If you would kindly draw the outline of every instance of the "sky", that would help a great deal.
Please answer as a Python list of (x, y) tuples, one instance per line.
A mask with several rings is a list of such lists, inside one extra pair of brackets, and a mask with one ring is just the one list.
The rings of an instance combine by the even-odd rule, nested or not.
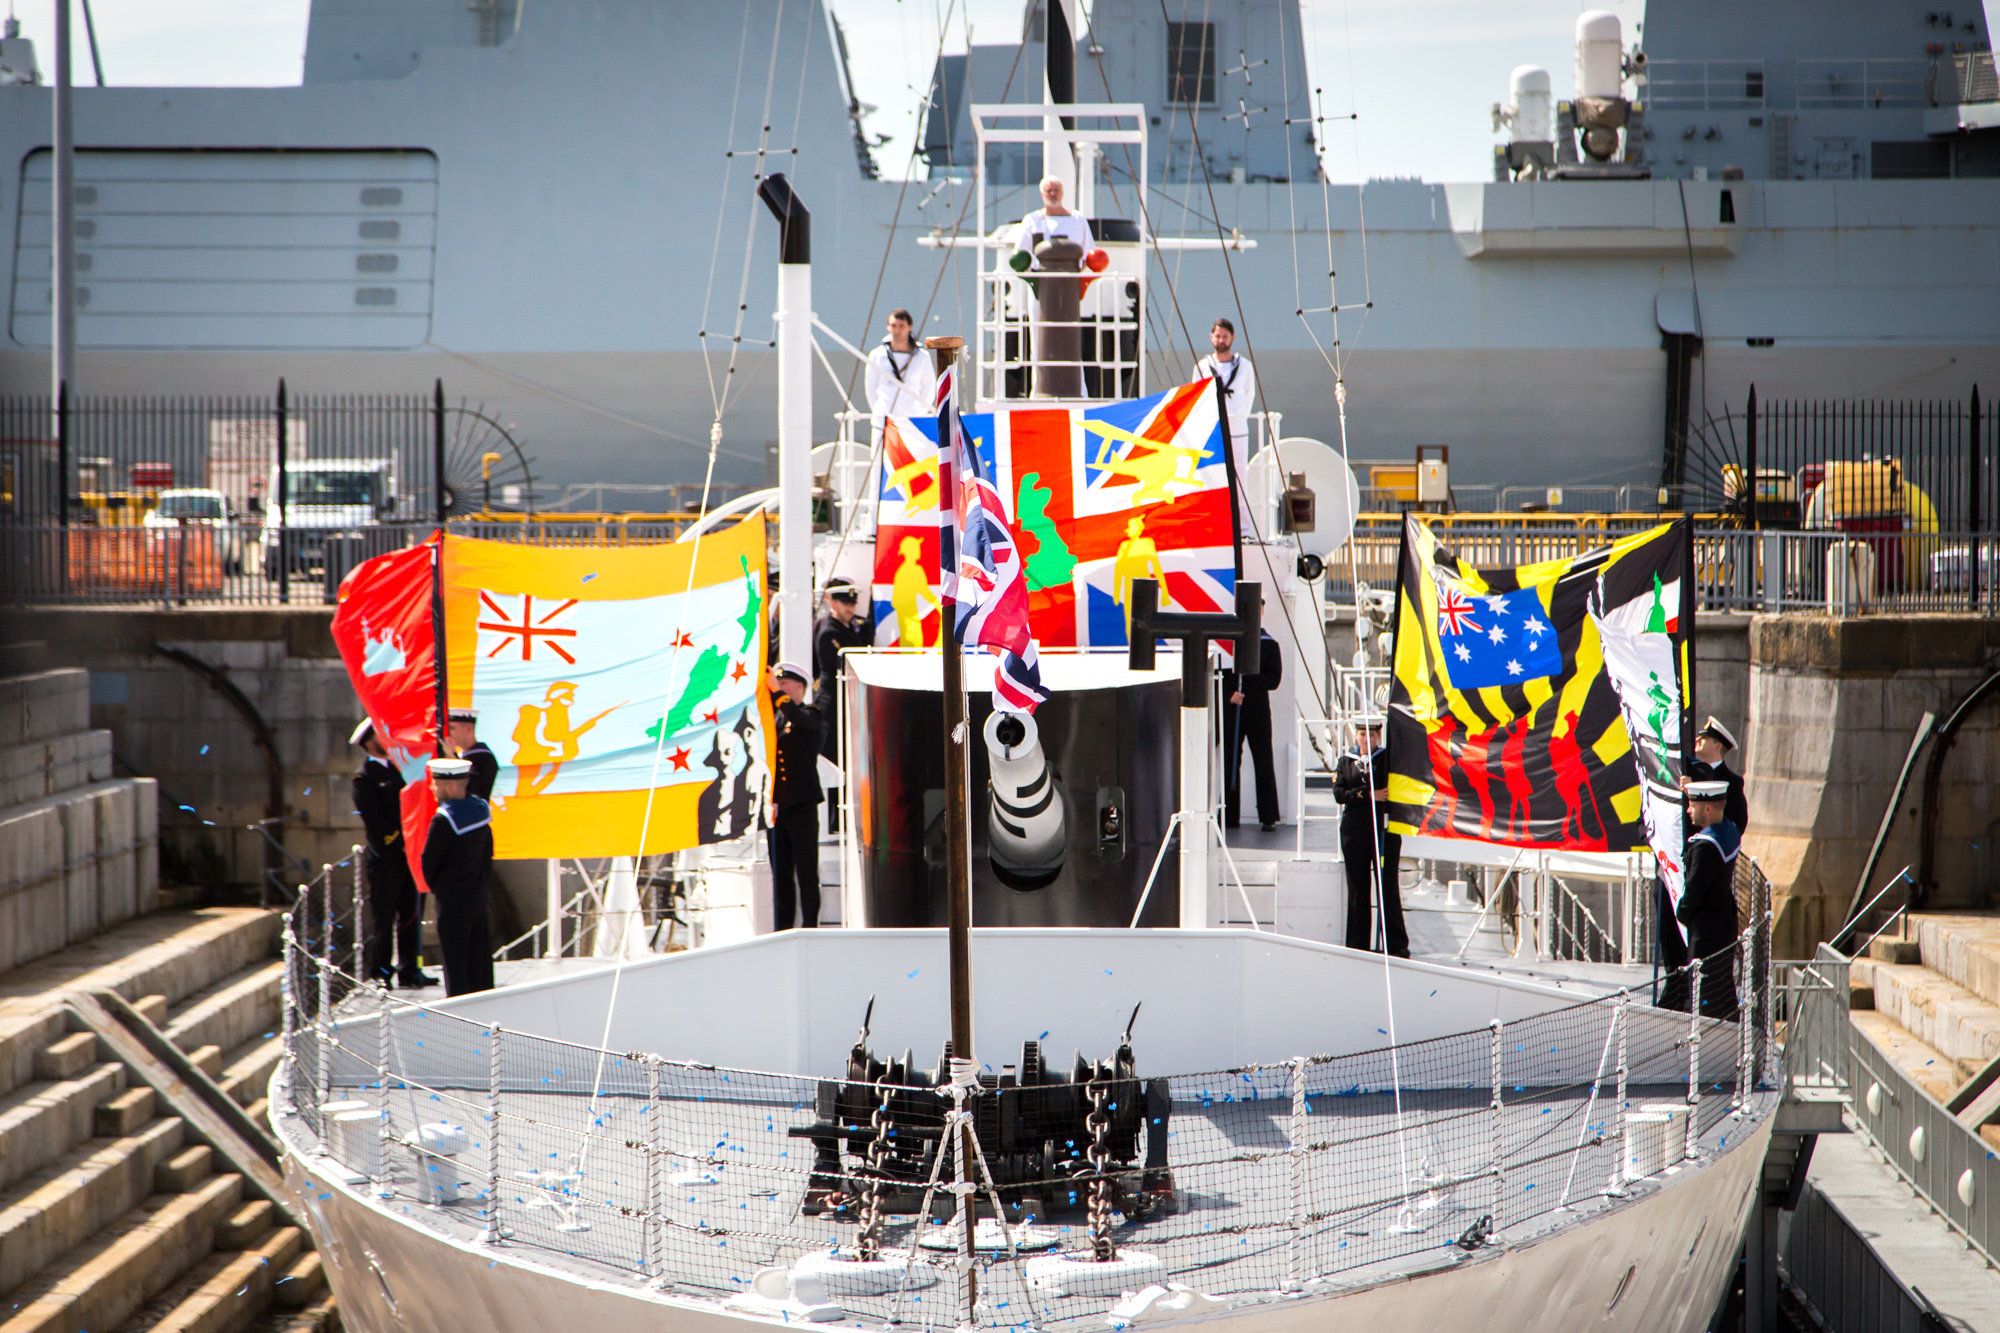
[[(1509, 72), (1520, 63), (1549, 68), (1559, 95), (1570, 88), (1575, 15), (1602, 0), (1461, 0), (1302, 0), (1309, 74), (1331, 117), (1353, 111), (1360, 119), (1329, 126), (1325, 166), (1335, 181), (1415, 176), (1434, 181), (1480, 181), (1491, 177), (1491, 103), (1505, 99)], [(300, 82), (309, 0), (92, 0), (106, 81), (153, 86), (282, 85)], [(979, 44), (1014, 41), (1020, 32), (1023, 0), (827, 0), (847, 33), (859, 97), (879, 108), (867, 121), (871, 130), (891, 138), (876, 154), (886, 177), (910, 173), (916, 108), (938, 53), (941, 21), (947, 52), (964, 51), (969, 38)], [(16, 0), (11, 4), (46, 71), (53, 52), (53, 0)], [(92, 78), (80, 17), (76, 24), (75, 69), (79, 84)], [(1630, 45), (1643, 0), (1616, 0)]]

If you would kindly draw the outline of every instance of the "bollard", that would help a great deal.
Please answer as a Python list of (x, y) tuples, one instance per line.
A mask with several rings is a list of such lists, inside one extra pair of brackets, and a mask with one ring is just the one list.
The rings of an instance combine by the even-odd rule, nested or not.
[(1035, 246), (1037, 305), (1034, 333), (1032, 396), (1038, 398), (1069, 398), (1082, 397), (1083, 377), (1081, 364), (1082, 330), (1080, 326), (1081, 264), (1084, 254), (1082, 247), (1065, 239), (1052, 239)]

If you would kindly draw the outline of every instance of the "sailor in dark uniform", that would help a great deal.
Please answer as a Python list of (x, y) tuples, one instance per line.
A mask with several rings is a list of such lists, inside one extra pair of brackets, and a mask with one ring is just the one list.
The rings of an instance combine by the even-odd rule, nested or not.
[(363, 749), (368, 756), (350, 784), (355, 809), (364, 824), (366, 847), (363, 864), (367, 886), (367, 926), (363, 978), (388, 986), (393, 980), (407, 989), (435, 985), (437, 978), (422, 973), (419, 956), (423, 898), (418, 892), (405, 854), (400, 799), (405, 783), (367, 719), (354, 730), (349, 741)]
[(497, 757), (476, 735), (477, 711), (469, 708), (450, 709), (449, 736), (451, 747), (459, 757), (472, 763), (469, 794), (484, 802), (490, 802), (499, 768)]
[[(1719, 720), (1711, 714), (1693, 740), (1694, 756), (1680, 784), (1684, 792), (1695, 782), (1720, 781), (1727, 783), (1723, 817), (1735, 827), (1739, 837), (1747, 828), (1748, 811), (1743, 777), (1728, 766), (1724, 756), (1737, 745), (1733, 736)], [(1665, 977), (1660, 990), (1659, 1007), (1683, 1011), (1689, 1008), (1687, 966), (1690, 956), (1684, 934), (1675, 924), (1673, 908), (1662, 882), (1658, 888), (1657, 913), (1659, 962)]]
[(429, 828), (422, 856), (423, 875), (437, 903), (437, 925), (448, 997), (492, 989), (494, 981), (489, 921), (489, 876), (494, 850), (488, 802), (467, 793), (474, 766), (464, 758), (431, 759), (429, 769), (439, 807)]
[(1734, 978), (1738, 925), (1734, 883), (1734, 867), (1740, 840), (1737, 828), (1724, 815), (1729, 785), (1718, 778), (1688, 784), (1688, 810), (1697, 832), (1688, 840), (1683, 893), (1675, 914), (1686, 931), (1689, 954), (1704, 961), (1699, 985), (1702, 1015), (1732, 1021), (1738, 1015), (1738, 998)]
[(1340, 757), (1333, 792), (1343, 808), (1340, 836), (1347, 886), (1347, 947), (1368, 951), (1374, 949), (1374, 901), (1379, 886), (1384, 941), (1388, 954), (1407, 959), (1410, 954), (1400, 895), (1400, 837), (1386, 829), (1388, 760), (1383, 743), (1383, 722), (1379, 715), (1369, 714), (1361, 721), (1357, 749)]
[(803, 667), (780, 661), (771, 671), (776, 729), (776, 767), (771, 776), (768, 845), (772, 870), (774, 931), (793, 928), (795, 911), (800, 927), (817, 927), (820, 907), (817, 804), (824, 798), (817, 769), (822, 728), (820, 710), (804, 701), (808, 679)]
[(1251, 753), (1258, 820), (1263, 832), (1275, 831), (1280, 813), (1272, 734), (1274, 729), (1269, 694), (1282, 682), (1282, 662), (1279, 644), (1268, 632), (1261, 635), (1259, 673), (1243, 677), (1232, 671), (1223, 673), (1224, 719), (1225, 828), (1238, 828), (1241, 799), (1241, 753), (1246, 742)]

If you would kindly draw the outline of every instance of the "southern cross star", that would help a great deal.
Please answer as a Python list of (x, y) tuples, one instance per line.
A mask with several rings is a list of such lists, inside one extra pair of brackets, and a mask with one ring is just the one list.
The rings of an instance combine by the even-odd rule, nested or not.
[(1502, 627), (1496, 625), (1488, 631), (1488, 637), (1491, 642), (1498, 644), (1505, 641), (1506, 637), (1506, 633)]
[(1469, 662), (1471, 658), (1471, 654), (1469, 648), (1462, 643), (1455, 645), (1455, 654), (1461, 662)]
[(1509, 660), (1506, 667), (1510, 675), (1520, 675), (1523, 670), (1522, 665), (1516, 660)]
[(1538, 635), (1549, 630), (1547, 626), (1537, 618), (1531, 616), (1524, 626), (1525, 630), (1532, 635)]

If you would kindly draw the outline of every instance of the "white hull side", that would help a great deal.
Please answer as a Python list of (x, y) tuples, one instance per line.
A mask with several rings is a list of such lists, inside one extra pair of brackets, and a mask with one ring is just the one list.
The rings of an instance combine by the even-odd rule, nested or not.
[[(1733, 1266), (1767, 1145), (1772, 1121), (1768, 1116), (1736, 1146), (1672, 1183), (1596, 1220), (1563, 1229), (1537, 1243), (1481, 1255), (1445, 1270), (1346, 1292), (1242, 1309), (1201, 1322), (1228, 1322), (1246, 1333), (1317, 1333), (1335, 1316), (1348, 1328), (1556, 1333), (1589, 1329), (1655, 1333), (1694, 1333), (1706, 1327)], [(399, 1202), (388, 1212), (355, 1188), (322, 1180), (319, 1161), (301, 1161), (287, 1141), (286, 1174), (299, 1212), (313, 1231), (346, 1327), (356, 1333), (544, 1333), (553, 1327), (598, 1333), (740, 1333), (749, 1316), (607, 1280), (590, 1281), (539, 1264), (536, 1250), (457, 1243), (405, 1218), (417, 1206)]]

